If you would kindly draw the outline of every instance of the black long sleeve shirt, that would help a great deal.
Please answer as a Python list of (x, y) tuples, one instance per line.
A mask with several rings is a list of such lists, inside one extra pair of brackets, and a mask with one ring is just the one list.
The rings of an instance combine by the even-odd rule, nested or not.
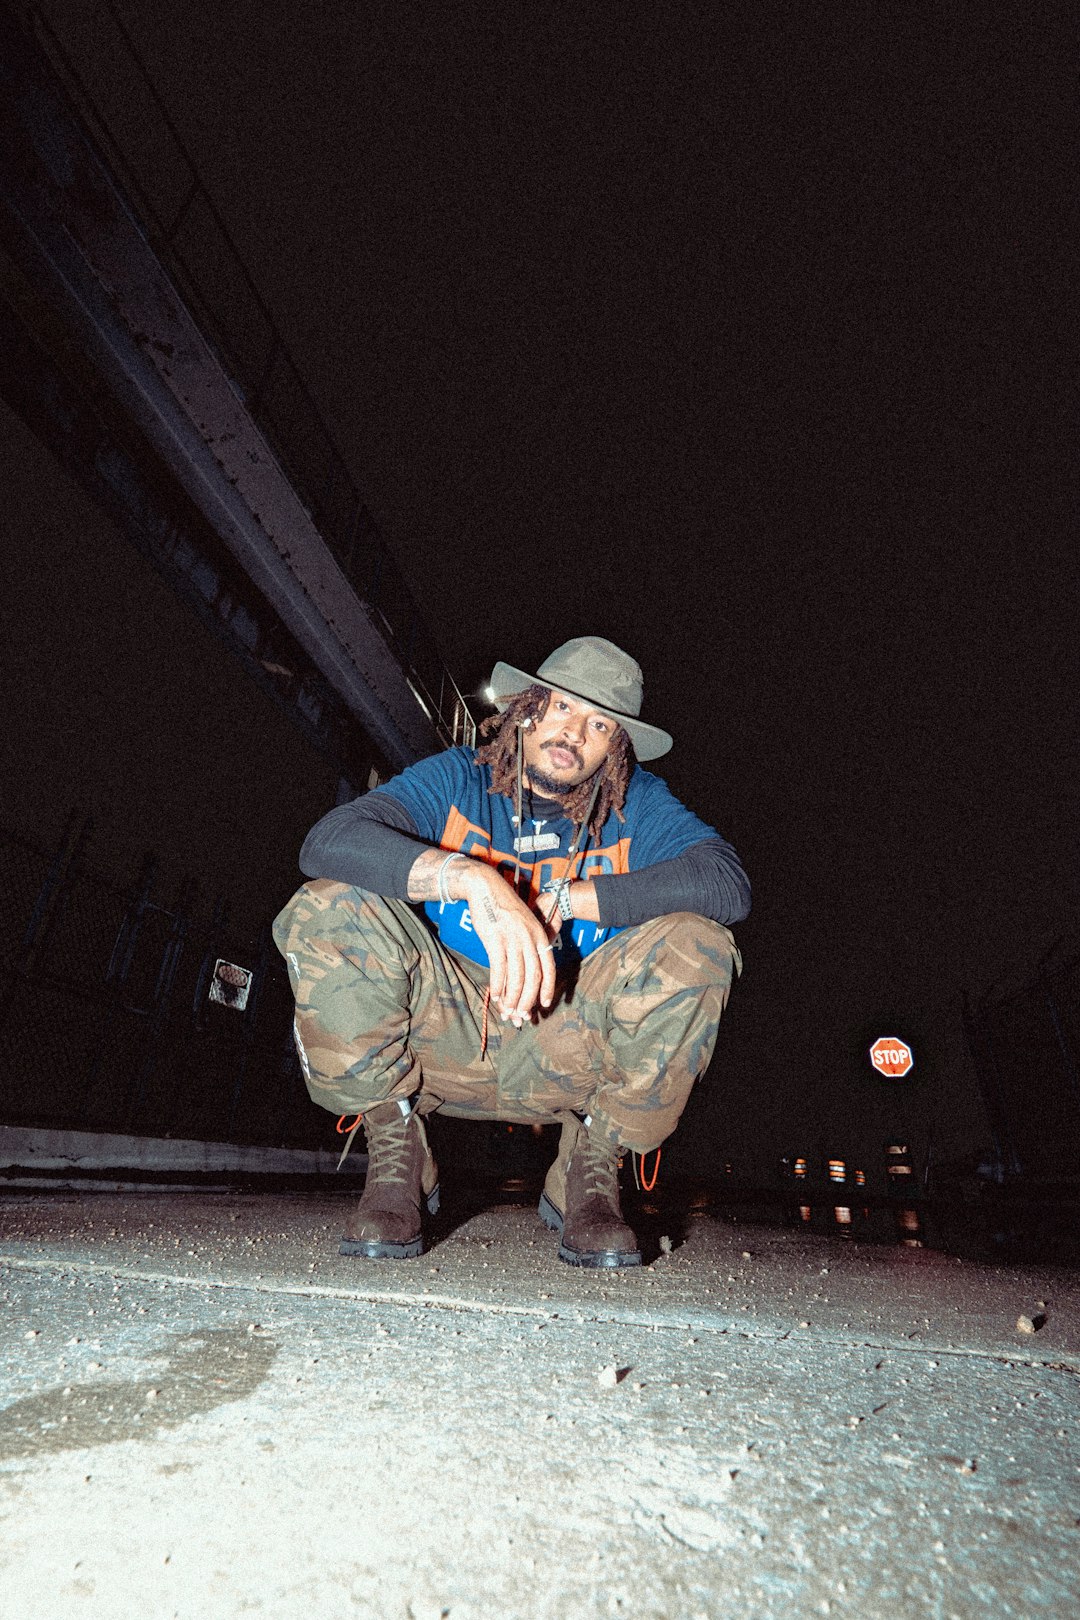
[[(750, 885), (732, 845), (718, 835), (703, 839), (675, 857), (622, 874), (597, 874), (594, 878), (601, 927), (627, 927), (678, 911), (689, 911), (728, 925), (741, 922), (750, 910)], [(306, 876), (344, 882), (389, 898), (408, 899), (408, 875), (418, 855), (430, 845), (419, 839), (416, 823), (408, 810), (384, 790), (378, 789), (328, 812), (309, 833), (301, 850), (300, 865)], [(565, 814), (559, 802), (532, 796), (530, 815), (536, 819), (563, 819)]]

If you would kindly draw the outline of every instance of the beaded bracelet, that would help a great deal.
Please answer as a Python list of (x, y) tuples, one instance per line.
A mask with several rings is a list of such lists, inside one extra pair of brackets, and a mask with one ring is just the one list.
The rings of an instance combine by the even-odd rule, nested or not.
[(451, 852), (445, 858), (440, 865), (437, 876), (437, 885), (438, 897), (441, 905), (445, 906), (452, 903), (446, 884), (445, 874), (449, 864), (456, 860), (469, 859), (463, 852)]

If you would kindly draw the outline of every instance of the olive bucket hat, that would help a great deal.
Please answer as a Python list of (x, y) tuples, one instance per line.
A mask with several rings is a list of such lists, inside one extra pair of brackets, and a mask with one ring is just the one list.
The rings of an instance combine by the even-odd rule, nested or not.
[(653, 760), (667, 753), (674, 742), (668, 733), (639, 719), (643, 693), (643, 675), (636, 661), (611, 642), (599, 637), (579, 637), (562, 644), (547, 658), (534, 675), (503, 662), (496, 663), (490, 682), (495, 705), (502, 710), (513, 696), (534, 684), (545, 686), (592, 707), (622, 725), (628, 733), (639, 761)]

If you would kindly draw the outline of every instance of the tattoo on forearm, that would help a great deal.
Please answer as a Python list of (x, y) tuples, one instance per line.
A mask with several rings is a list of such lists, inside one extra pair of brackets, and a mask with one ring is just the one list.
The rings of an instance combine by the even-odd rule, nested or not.
[(413, 902), (434, 901), (438, 899), (438, 874), (447, 852), (439, 849), (431, 848), (419, 855), (409, 871), (407, 885), (408, 899)]
[[(417, 857), (410, 869), (407, 882), (408, 899), (413, 902), (440, 901), (439, 874), (447, 860), (448, 852), (438, 848), (427, 848)], [(462, 855), (445, 868), (444, 889), (456, 900), (464, 897), (464, 881), (470, 875), (475, 877), (477, 863)], [(488, 893), (479, 900), (483, 918), (492, 925), (498, 922), (500, 909)]]

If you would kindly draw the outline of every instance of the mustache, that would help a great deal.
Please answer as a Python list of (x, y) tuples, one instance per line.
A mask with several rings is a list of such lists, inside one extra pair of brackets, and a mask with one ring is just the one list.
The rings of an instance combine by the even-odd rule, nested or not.
[(542, 744), (541, 747), (542, 751), (557, 748), (561, 751), (567, 752), (572, 756), (579, 767), (583, 764), (583, 757), (572, 745), (552, 739)]

